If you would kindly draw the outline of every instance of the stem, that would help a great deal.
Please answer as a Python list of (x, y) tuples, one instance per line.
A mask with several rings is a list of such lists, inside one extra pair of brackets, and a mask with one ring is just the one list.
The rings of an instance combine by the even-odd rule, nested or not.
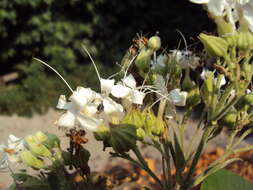
[(142, 155), (137, 146), (133, 149), (132, 149), (138, 159), (142, 165), (142, 168), (148, 173), (149, 173), (150, 176), (159, 184), (162, 189), (164, 189), (164, 187), (162, 183), (158, 177), (153, 172), (148, 166), (145, 160)]

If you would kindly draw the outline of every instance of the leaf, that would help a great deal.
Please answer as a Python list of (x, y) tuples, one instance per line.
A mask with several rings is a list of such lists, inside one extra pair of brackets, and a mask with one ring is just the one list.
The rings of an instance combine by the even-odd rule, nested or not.
[(202, 184), (201, 186), (201, 190), (252, 190), (253, 188), (253, 184), (243, 179), (243, 178), (236, 174), (226, 170), (222, 169), (206, 178)]
[[(17, 173), (12, 175), (13, 179), (14, 179), (20, 182), (19, 186), (18, 184), (18, 189), (21, 188), (21, 189), (32, 190), (49, 190), (49, 188), (48, 184), (42, 181), (35, 177), (22, 173)], [(13, 189), (15, 188), (13, 187), (12, 187)]]
[(217, 164), (212, 167), (208, 168), (204, 173), (197, 177), (197, 178), (194, 183), (196, 185), (198, 185), (200, 183), (209, 176), (224, 168), (228, 165), (236, 161), (242, 160), (239, 158), (231, 158), (220, 164)]

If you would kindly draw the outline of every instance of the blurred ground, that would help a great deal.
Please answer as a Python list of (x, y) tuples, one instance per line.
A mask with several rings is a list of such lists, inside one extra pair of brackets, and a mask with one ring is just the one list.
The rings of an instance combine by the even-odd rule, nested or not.
[[(40, 130), (45, 132), (49, 132), (55, 134), (61, 138), (61, 143), (63, 148), (68, 146), (67, 139), (65, 136), (65, 132), (60, 130), (53, 124), (59, 116), (62, 113), (51, 109), (46, 114), (42, 115), (35, 115), (31, 118), (27, 118), (19, 117), (15, 115), (11, 116), (0, 116), (0, 143), (6, 143), (9, 134), (13, 134), (19, 137), (23, 137), (27, 135), (32, 134)], [(103, 147), (101, 142), (97, 142), (93, 137), (94, 136), (90, 133), (87, 134), (89, 141), (85, 146), (91, 153), (91, 158), (89, 164), (91, 168), (91, 171), (103, 171), (108, 172), (111, 167), (117, 165), (130, 167), (124, 162), (120, 161), (115, 159), (111, 160), (108, 153), (110, 151), (109, 149), (105, 152), (103, 152)], [(227, 137), (224, 133), (214, 140), (208, 146), (206, 150), (209, 154), (204, 155), (203, 160), (212, 160), (216, 158), (220, 154), (220, 150), (214, 157), (212, 151), (214, 151), (217, 147), (222, 148), (224, 147), (226, 142)], [(142, 149), (146, 157), (151, 159), (150, 162), (155, 164), (154, 166), (158, 172), (160, 171), (159, 162), (159, 154), (155, 150), (145, 147), (142, 148)], [(12, 182), (12, 180), (9, 173), (0, 173), (0, 190), (5, 190)], [(187, 133), (186, 137), (191, 137), (196, 134), (194, 134), (194, 121), (191, 121), (188, 127)], [(247, 142), (243, 142), (240, 146), (244, 146)], [(203, 167), (210, 162), (206, 161)], [(249, 167), (251, 171), (253, 167)], [(249, 173), (253, 175), (253, 171)], [(125, 189), (123, 188), (116, 188), (119, 189)], [(195, 137), (198, 139), (198, 135)], [(143, 183), (140, 180), (139, 183)], [(188, 145), (187, 142), (184, 144)], [(238, 166), (238, 171), (240, 168)], [(250, 179), (250, 177), (247, 178)]]

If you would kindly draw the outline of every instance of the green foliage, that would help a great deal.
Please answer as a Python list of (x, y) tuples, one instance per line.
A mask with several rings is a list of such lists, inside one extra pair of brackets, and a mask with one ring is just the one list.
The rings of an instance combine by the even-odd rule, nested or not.
[(252, 184), (245, 180), (241, 177), (229, 171), (223, 169), (211, 175), (205, 179), (201, 186), (201, 190), (243, 190), (249, 190), (253, 189), (253, 184)]
[[(130, 46), (131, 40), (138, 32), (150, 36), (154, 34), (158, 30), (166, 43), (175, 48), (179, 44), (174, 39), (180, 36), (175, 29), (178, 28), (185, 34), (186, 39), (190, 36), (196, 36), (203, 28), (207, 29), (206, 24), (207, 16), (196, 8), (186, 1), (179, 2), (163, 0), (158, 3), (153, 1), (146, 1), (142, 0), (138, 1), (127, 0), (123, 2), (115, 0), (110, 1), (100, 0), (65, 0), (61, 1), (51, 0), (15, 0), (11, 1), (5, 0), (1, 0), (0, 5), (0, 62), (1, 66), (0, 75), (15, 71), (19, 72), (19, 78), (7, 87), (0, 86), (0, 113), (15, 113), (23, 115), (30, 115), (34, 112), (42, 113), (50, 106), (55, 105), (59, 94), (64, 93), (67, 91), (65, 86), (56, 76), (53, 72), (32, 61), (33, 56), (39, 58), (51, 65), (63, 75), (73, 87), (78, 85), (97, 84), (94, 69), (88, 66), (84, 66), (84, 63), (88, 63), (88, 59), (80, 53), (81, 43), (84, 43), (97, 63), (102, 63), (110, 67), (115, 66), (115, 62), (119, 62), (123, 55), (125, 50)], [(108, 67), (100, 72), (105, 71), (105, 76), (108, 76)], [(192, 26), (198, 16), (198, 25)], [(178, 14), (179, 10), (183, 11), (183, 14)]]

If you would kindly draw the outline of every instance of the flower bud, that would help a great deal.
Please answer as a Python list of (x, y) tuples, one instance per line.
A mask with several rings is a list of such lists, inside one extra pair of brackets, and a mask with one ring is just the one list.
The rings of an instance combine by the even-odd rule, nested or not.
[(220, 123), (224, 126), (230, 127), (234, 127), (236, 124), (237, 119), (237, 115), (236, 112), (230, 112), (228, 113), (221, 119)]
[(121, 122), (121, 124), (130, 124), (136, 126), (138, 128), (143, 127), (145, 125), (144, 120), (144, 118), (142, 114), (139, 109), (132, 109), (130, 110), (129, 110), (127, 114), (125, 116)]
[(232, 47), (237, 46), (238, 37), (238, 33), (236, 32), (232, 33), (234, 34), (229, 34), (225, 36), (224, 37), (224, 38), (228, 44), (228, 46)]
[(151, 61), (151, 57), (154, 52), (154, 51), (150, 49), (143, 47), (145, 48), (142, 48), (140, 52), (135, 61), (135, 64), (139, 70), (144, 72), (148, 72), (150, 67)]
[(237, 46), (238, 48), (243, 50), (252, 49), (253, 47), (253, 35), (248, 31), (242, 31), (244, 32), (239, 32), (238, 35), (237, 42)]
[(39, 131), (37, 133), (36, 132), (34, 136), (38, 142), (41, 143), (45, 142), (48, 138), (47, 135), (46, 136), (43, 132)]
[(24, 151), (20, 153), (20, 157), (22, 161), (22, 162), (31, 167), (38, 169), (41, 169), (45, 166), (44, 165), (43, 161), (37, 158), (29, 151)]
[(136, 128), (135, 126), (127, 124), (122, 124), (118, 125), (112, 126), (111, 130), (111, 134), (110, 139), (109, 139), (107, 144), (108, 144), (113, 148), (115, 152), (124, 153), (122, 152), (127, 152), (131, 149), (135, 148), (138, 137), (137, 138)]
[(242, 99), (244, 104), (248, 105), (253, 106), (253, 93), (248, 93), (250, 94), (246, 94)]
[(94, 136), (96, 139), (96, 140), (100, 141), (104, 141), (110, 138), (110, 134), (109, 130), (106, 126), (102, 125), (100, 125), (98, 129), (97, 128), (96, 132), (93, 132)]
[(186, 105), (189, 109), (189, 107), (193, 107), (197, 105), (201, 102), (200, 92), (198, 87), (195, 88), (190, 90), (187, 95)]
[(228, 45), (228, 43), (223, 39), (219, 37), (213, 36), (208, 35), (201, 33), (199, 37), (200, 40), (204, 46), (208, 54), (212, 57), (225, 57), (223, 56), (227, 55)]
[(153, 37), (149, 38), (148, 43), (148, 47), (152, 49), (154, 51), (156, 51), (160, 49), (161, 47), (161, 41), (160, 37), (156, 36), (151, 36)]
[(137, 133), (137, 137), (141, 140), (143, 140), (146, 135), (146, 134), (143, 128), (138, 128), (136, 132)]
[(60, 145), (60, 140), (56, 135), (48, 133), (47, 135), (48, 139), (43, 143), (48, 149), (49, 147), (49, 149), (58, 147), (59, 149)]
[(159, 136), (160, 135), (164, 132), (165, 126), (165, 124), (163, 120), (158, 118), (156, 118), (156, 119), (153, 126), (152, 130), (152, 134)]
[(217, 31), (220, 37), (223, 37), (233, 33), (234, 31), (233, 25), (230, 23), (224, 20), (224, 18), (220, 16), (216, 16), (218, 17), (215, 17), (215, 22), (217, 25)]
[(36, 142), (36, 140), (34, 136), (29, 136), (25, 138), (25, 141), (29, 147), (29, 150), (33, 152), (35, 154), (39, 156), (48, 157), (49, 159), (52, 155), (52, 154), (43, 144)]

